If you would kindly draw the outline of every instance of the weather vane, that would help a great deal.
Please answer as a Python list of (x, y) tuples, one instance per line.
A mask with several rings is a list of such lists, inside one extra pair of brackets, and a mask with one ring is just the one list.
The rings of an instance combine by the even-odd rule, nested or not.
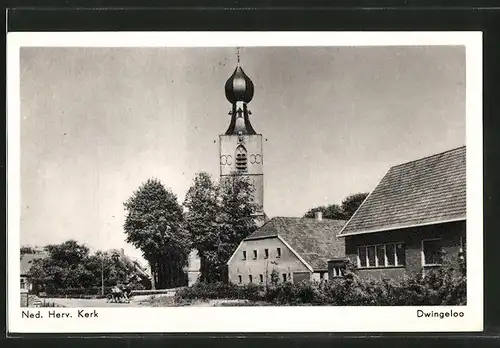
[(237, 63), (239, 66), (240, 62), (240, 48), (238, 47), (236, 47)]

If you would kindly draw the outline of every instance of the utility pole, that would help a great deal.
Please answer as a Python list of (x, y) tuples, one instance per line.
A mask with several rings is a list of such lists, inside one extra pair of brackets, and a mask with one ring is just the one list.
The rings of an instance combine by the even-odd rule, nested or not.
[(104, 296), (104, 251), (101, 256), (101, 295)]
[(268, 291), (268, 265), (269, 261), (270, 260), (266, 259), (266, 272), (265, 276), (266, 276), (265, 284), (266, 292)]

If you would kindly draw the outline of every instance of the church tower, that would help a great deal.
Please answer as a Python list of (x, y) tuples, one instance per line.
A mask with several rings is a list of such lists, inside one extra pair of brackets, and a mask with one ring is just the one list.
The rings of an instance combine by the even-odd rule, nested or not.
[(239, 52), (238, 57), (237, 65), (233, 73), (226, 82), (225, 87), (225, 94), (227, 99), (231, 104), (231, 108), (229, 112), (230, 118), (230, 123), (225, 133), (219, 136), (220, 152), (220, 171), (221, 179), (234, 175), (240, 175), (247, 176), (254, 190), (254, 202), (258, 205), (259, 209), (256, 218), (258, 225), (262, 224), (265, 220), (265, 216), (263, 208), (264, 203), (263, 186), (263, 162), (262, 135), (257, 133), (254, 129), (250, 121), (251, 110), (247, 107), (254, 95), (254, 84), (244, 72), (240, 65)]

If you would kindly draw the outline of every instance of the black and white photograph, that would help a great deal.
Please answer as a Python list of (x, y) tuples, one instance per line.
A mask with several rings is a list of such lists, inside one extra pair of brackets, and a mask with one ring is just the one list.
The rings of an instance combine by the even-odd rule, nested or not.
[(378, 33), (232, 33), (178, 33), (174, 35), (119, 33), (18, 34), (9, 38), (8, 82), (9, 172), (9, 324), (19, 330), (73, 332), (76, 325), (85, 331), (144, 331), (146, 327), (158, 332), (248, 330), (252, 331), (327, 330), (353, 331), (408, 330), (474, 331), (482, 329), (482, 241), (481, 34), (473, 33)]

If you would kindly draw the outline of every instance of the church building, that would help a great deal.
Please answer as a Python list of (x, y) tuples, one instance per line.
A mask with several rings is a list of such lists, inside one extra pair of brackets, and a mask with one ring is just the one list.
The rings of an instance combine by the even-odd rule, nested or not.
[[(263, 145), (262, 134), (258, 134), (253, 127), (250, 120), (252, 113), (248, 106), (254, 95), (254, 85), (252, 81), (245, 73), (241, 67), (238, 52), (236, 68), (225, 84), (225, 96), (231, 105), (229, 112), (230, 119), (228, 128), (224, 133), (219, 135), (219, 147), (220, 179), (223, 180), (232, 176), (247, 176), (253, 189), (253, 200), (258, 208), (254, 217), (258, 227), (262, 226), (268, 219), (264, 211), (263, 152)], [(189, 264), (185, 270), (188, 276), (188, 286), (193, 285), (198, 280), (200, 263), (196, 250), (192, 250), (189, 256)]]
[(254, 95), (254, 84), (241, 68), (238, 55), (238, 63), (233, 73), (226, 82), (225, 87), (225, 94), (227, 99), (231, 104), (231, 108), (229, 112), (230, 117), (230, 123), (225, 133), (219, 136), (220, 160), (220, 172), (221, 180), (234, 175), (247, 176), (254, 190), (254, 202), (259, 207), (255, 217), (258, 225), (262, 225), (265, 220), (264, 207), (263, 176), (263, 162), (262, 135), (257, 133), (253, 127), (250, 120), (251, 110), (247, 107)]

